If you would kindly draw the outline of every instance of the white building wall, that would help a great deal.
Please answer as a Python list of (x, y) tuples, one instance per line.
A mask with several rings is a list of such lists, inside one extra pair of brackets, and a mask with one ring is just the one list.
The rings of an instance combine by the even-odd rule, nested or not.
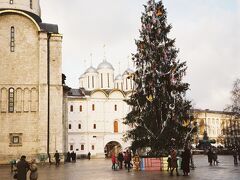
[[(123, 125), (122, 121), (128, 111), (128, 105), (122, 100), (125, 98), (121, 92), (119, 91), (112, 92), (109, 97), (101, 91), (96, 91), (91, 96), (86, 99), (77, 98), (73, 98), (69, 97), (68, 104), (69, 111), (72, 104), (74, 108), (72, 112), (68, 111), (68, 122), (72, 125), (72, 129), (68, 131), (68, 149), (70, 152), (70, 145), (73, 145), (73, 149), (78, 155), (82, 154), (86, 154), (90, 151), (93, 156), (100, 157), (104, 157), (104, 149), (107, 143), (114, 141), (119, 142), (123, 149), (130, 146), (130, 142), (126, 143), (122, 140), (124, 134), (128, 128), (127, 126)], [(119, 123), (118, 124), (118, 133), (114, 133), (114, 122), (116, 119)], [(79, 106), (82, 105), (82, 112), (79, 111)], [(81, 123), (81, 129), (78, 129), (78, 124)], [(95, 109), (93, 112), (92, 106), (94, 103)], [(81, 151), (81, 145), (84, 145), (84, 149)], [(117, 105), (117, 111), (115, 111), (115, 105)], [(94, 129), (94, 124), (96, 124), (96, 129)], [(94, 149), (91, 147), (94, 146)]]

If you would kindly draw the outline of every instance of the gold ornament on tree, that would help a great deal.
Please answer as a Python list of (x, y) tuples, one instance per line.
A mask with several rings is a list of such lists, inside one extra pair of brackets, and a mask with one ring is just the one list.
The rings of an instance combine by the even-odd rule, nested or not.
[(156, 15), (159, 16), (161, 16), (163, 14), (161, 10), (162, 9), (157, 9)]
[(146, 97), (149, 102), (152, 102), (153, 101), (153, 97), (154, 96), (150, 95)]

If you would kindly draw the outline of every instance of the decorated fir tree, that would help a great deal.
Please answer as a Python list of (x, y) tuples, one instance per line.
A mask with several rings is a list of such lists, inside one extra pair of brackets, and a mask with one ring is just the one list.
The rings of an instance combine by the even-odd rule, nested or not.
[(153, 0), (149, 0), (145, 6), (145, 11), (142, 15), (141, 21), (142, 23), (142, 27), (140, 31), (140, 39), (136, 41), (137, 49), (137, 53), (133, 55), (133, 59), (136, 69), (135, 73), (132, 76), (135, 82), (135, 87), (132, 96), (127, 102), (132, 108), (131, 112), (126, 117), (125, 123), (133, 127), (130, 131), (127, 132), (126, 137), (132, 140), (132, 148), (135, 149), (139, 148), (150, 147), (153, 153), (157, 153), (162, 150), (166, 150), (174, 144), (177, 147), (182, 147), (189, 137), (189, 132), (192, 132), (189, 122), (185, 125), (190, 116), (189, 114), (191, 106), (189, 101), (185, 98), (186, 92), (189, 88), (189, 84), (183, 82), (183, 77), (187, 68), (185, 62), (181, 62), (177, 58), (178, 50), (174, 45), (176, 39), (170, 39), (168, 35), (171, 29), (171, 25), (167, 24), (167, 12), (163, 5), (162, 1), (156, 2)]

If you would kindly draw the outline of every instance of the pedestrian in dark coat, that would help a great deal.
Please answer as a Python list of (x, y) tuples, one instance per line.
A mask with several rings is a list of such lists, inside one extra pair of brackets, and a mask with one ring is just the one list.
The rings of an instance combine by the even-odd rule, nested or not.
[(122, 153), (121, 151), (118, 155), (117, 160), (118, 158), (119, 165), (119, 169), (122, 169), (122, 166), (124, 158)]
[(69, 151), (68, 150), (67, 155), (66, 162), (71, 162), (71, 155)]
[(238, 148), (238, 159), (240, 163), (240, 145)]
[(169, 155), (167, 160), (168, 164), (167, 171), (169, 171), (170, 170), (171, 172), (171, 156)]
[(89, 161), (91, 158), (91, 153), (89, 151), (88, 156)]
[(59, 166), (60, 162), (60, 156), (57, 150), (56, 153), (54, 155), (56, 166)]
[(213, 157), (213, 153), (211, 148), (209, 148), (208, 153), (207, 151), (209, 165), (212, 166)]
[(127, 168), (127, 153), (125, 152), (123, 152), (124, 162), (124, 166), (126, 170)]
[(26, 160), (26, 156), (22, 155), (20, 160), (17, 164), (17, 180), (27, 180), (27, 173), (29, 169), (29, 164)]
[(185, 147), (183, 152), (182, 155), (182, 164), (183, 174), (184, 176), (188, 176), (190, 172), (190, 166), (191, 152), (189, 148), (187, 147)]
[(234, 164), (235, 165), (239, 164), (238, 163), (237, 158), (237, 149), (235, 147), (233, 150)]
[(132, 157), (131, 153), (132, 152), (127, 150), (126, 153), (126, 160), (128, 172), (130, 172), (131, 164)]

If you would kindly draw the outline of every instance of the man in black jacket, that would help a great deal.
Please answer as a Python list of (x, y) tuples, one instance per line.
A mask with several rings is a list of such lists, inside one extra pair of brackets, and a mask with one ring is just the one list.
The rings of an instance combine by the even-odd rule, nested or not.
[(26, 156), (22, 155), (20, 160), (17, 164), (17, 180), (26, 180), (27, 178), (27, 173), (29, 169), (29, 164), (26, 160)]

